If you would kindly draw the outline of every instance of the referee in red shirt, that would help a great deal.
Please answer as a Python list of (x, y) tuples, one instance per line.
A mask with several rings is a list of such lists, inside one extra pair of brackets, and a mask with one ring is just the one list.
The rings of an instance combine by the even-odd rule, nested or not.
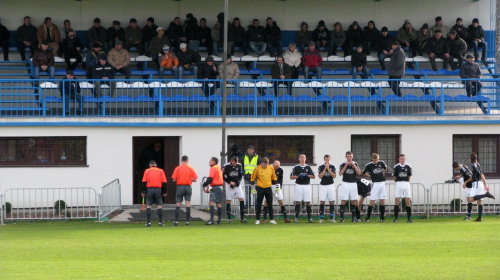
[(181, 160), (182, 161), (181, 165), (177, 166), (174, 171), (172, 176), (172, 180), (176, 183), (177, 187), (176, 194), (176, 199), (175, 220), (173, 224), (174, 226), (178, 226), (178, 220), (180, 212), (180, 208), (183, 200), (185, 201), (186, 211), (186, 225), (190, 225), (190, 202), (192, 194), (192, 183), (195, 182), (198, 177), (195, 171), (188, 163), (188, 156), (184, 155)]
[(147, 209), (147, 222), (146, 227), (151, 227), (151, 205), (156, 203), (157, 207), (159, 220), (159, 226), (164, 226), (162, 218), (162, 196), (165, 197), (167, 196), (167, 182), (165, 174), (163, 170), (157, 167), (156, 161), (152, 160), (149, 163), (150, 168), (146, 169), (142, 180), (142, 197), (146, 197)]

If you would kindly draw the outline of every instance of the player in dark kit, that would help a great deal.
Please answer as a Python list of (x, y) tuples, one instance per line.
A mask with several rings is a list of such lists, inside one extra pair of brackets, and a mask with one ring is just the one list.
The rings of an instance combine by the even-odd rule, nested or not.
[(359, 223), (361, 220), (360, 215), (363, 208), (363, 204), (366, 197), (371, 196), (372, 186), (372, 182), (371, 184), (368, 180), (364, 179), (357, 178), (356, 181), (358, 193), (359, 197), (358, 206), (356, 209), (356, 218)]
[(324, 164), (318, 167), (318, 176), (321, 180), (319, 188), (320, 211), (320, 218), (319, 223), (324, 223), (325, 201), (328, 199), (330, 207), (330, 222), (335, 223), (334, 213), (335, 209), (334, 202), (335, 204), (335, 199), (334, 178), (336, 178), (336, 170), (334, 166), (330, 162), (331, 158), (330, 155), (324, 155)]
[(395, 192), (395, 199), (394, 214), (395, 216), (394, 223), (398, 223), (398, 216), (400, 209), (400, 204), (401, 198), (405, 198), (406, 207), (408, 219), (409, 224), (414, 222), (411, 218), (411, 193), (410, 186), (409, 182), (412, 175), (412, 170), (411, 166), (405, 163), (406, 159), (405, 154), (399, 154), (399, 163), (394, 166), (393, 174), (393, 178), (396, 183)]
[(295, 223), (299, 223), (299, 216), (301, 208), (301, 201), (304, 201), (306, 203), (306, 207), (308, 219), (308, 223), (313, 223), (311, 216), (312, 211), (311, 206), (311, 200), (310, 179), (314, 179), (315, 177), (314, 173), (310, 166), (306, 164), (306, 157), (303, 153), (299, 157), (299, 164), (294, 167), (291, 174), (290, 179), (295, 181), (295, 199), (294, 197), (295, 205)]
[(361, 175), (361, 171), (357, 163), (353, 161), (353, 154), (351, 151), (347, 151), (345, 156), (346, 158), (346, 162), (342, 163), (339, 168), (339, 175), (343, 176), (342, 181), (341, 195), (340, 218), (340, 222), (343, 223), (344, 219), (345, 204), (347, 200), (351, 201), (352, 222), (359, 222), (356, 218), (356, 210), (358, 202), (358, 193), (356, 179), (357, 179), (357, 175)]
[[(489, 189), (484, 175), (481, 170), (480, 164), (477, 160), (477, 156), (475, 153), (471, 153), (469, 157), (470, 161), (472, 165), (472, 176), (464, 183), (466, 184), (472, 182), (471, 192), (469, 197), (467, 197), (468, 203), (472, 203), (473, 201), (477, 201), (478, 207), (478, 218), (475, 219), (474, 222), (482, 222), (482, 214), (483, 210), (482, 199), (486, 197), (490, 198), (495, 199), (494, 196), (489, 193)], [(486, 190), (486, 193), (483, 192)]]
[[(279, 204), (286, 223), (290, 223), (291, 221), (287, 218), (286, 207), (284, 206), (283, 199), (283, 195), (281, 190), (283, 186), (283, 176), (284, 172), (282, 168), (280, 167), (280, 163), (277, 159), (273, 162), (273, 166), (277, 179), (277, 184), (276, 184), (272, 186), (272, 190), (273, 196), (277, 199)], [(268, 202), (266, 201), (264, 206), (263, 219), (262, 223), (263, 223), (267, 222)]]
[(244, 197), (242, 188), (240, 187), (240, 183), (243, 177), (243, 170), (241, 165), (238, 161), (238, 157), (232, 157), (229, 163), (225, 163), (223, 170), (223, 175), (225, 183), (226, 197), (226, 207), (228, 223), (232, 223), (231, 216), (231, 200), (235, 197), (239, 199), (240, 205), (240, 223), (248, 223), (244, 217)]
[[(376, 152), (371, 155), (372, 162), (366, 164), (363, 173), (366, 177), (368, 177), (372, 180), (373, 186), (370, 197), (370, 204), (368, 207), (366, 222), (369, 222), (375, 201), (380, 199), (380, 222), (383, 223), (384, 221), (385, 207), (385, 200), (387, 196), (386, 192), (385, 179), (386, 181), (385, 174), (387, 170), (387, 166), (384, 161), (379, 160), (379, 156)], [(359, 204), (362, 205), (362, 203)]]
[[(453, 166), (452, 164), (453, 169), (459, 171), (460, 173), (459, 175), (455, 176), (454, 181), (460, 183), (460, 184), (466, 191), (466, 198), (470, 197), (471, 187), (472, 189), (472, 182), (468, 179), (472, 177), (472, 173), (468, 167), (467, 165), (459, 163), (460, 162), (453, 162)], [(473, 205), (472, 202), (468, 202), (467, 207), (467, 216), (462, 220), (471, 220), (471, 216), (472, 208)], [(466, 185), (465, 181), (469, 181)]]

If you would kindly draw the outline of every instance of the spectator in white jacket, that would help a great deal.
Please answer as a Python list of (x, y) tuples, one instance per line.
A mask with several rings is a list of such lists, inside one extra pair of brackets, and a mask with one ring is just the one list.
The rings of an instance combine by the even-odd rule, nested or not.
[(291, 43), (286, 51), (283, 56), (284, 58), (284, 63), (288, 64), (291, 67), (292, 73), (291, 79), (298, 79), (300, 72), (301, 57), (301, 53), (296, 49), (296, 47), (295, 43)]

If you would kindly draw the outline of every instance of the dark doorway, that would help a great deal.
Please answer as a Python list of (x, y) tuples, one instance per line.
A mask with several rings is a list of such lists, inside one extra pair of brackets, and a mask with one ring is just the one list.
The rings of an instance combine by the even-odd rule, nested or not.
[(164, 200), (164, 203), (170, 204), (175, 202), (175, 183), (172, 183), (171, 176), (175, 167), (179, 165), (180, 160), (179, 153), (179, 137), (133, 137), (133, 172), (134, 176), (133, 181), (133, 204), (142, 204), (141, 187), (141, 183), (144, 170), (150, 166), (148, 164), (151, 159), (157, 161), (158, 167), (164, 169), (167, 179), (167, 196)]

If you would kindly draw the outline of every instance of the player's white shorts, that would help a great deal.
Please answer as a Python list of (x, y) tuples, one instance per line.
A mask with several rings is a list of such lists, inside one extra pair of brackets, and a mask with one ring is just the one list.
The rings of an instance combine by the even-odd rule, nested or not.
[[(471, 190), (471, 188), (467, 188), (467, 186), (465, 189), (466, 193), (466, 197), (470, 197), (471, 195), (470, 196)], [(463, 187), (464, 182), (464, 178), (462, 177), (458, 179), (460, 186)]]
[(298, 201), (311, 202), (311, 192), (310, 185), (302, 185), (296, 184), (295, 186), (295, 190), (294, 201)]
[(370, 198), (370, 200), (385, 200), (387, 197), (386, 187), (385, 182), (373, 182)]
[(411, 194), (410, 183), (405, 181), (398, 181), (400, 182), (396, 182), (395, 189), (395, 198), (410, 198), (411, 200)]
[(274, 184), (276, 185), (272, 185), (272, 189), (273, 197), (277, 199), (278, 201), (283, 200), (282, 190), (281, 189), (279, 184)]
[(233, 188), (230, 187), (228, 183), (225, 183), (226, 196), (226, 200), (231, 200), (234, 198), (240, 199), (240, 198), (244, 199), (244, 195), (241, 187), (240, 186), (236, 186)]
[[(473, 197), (477, 195), (481, 195), (485, 193), (484, 189), (484, 185), (482, 181), (475, 181), (477, 182), (472, 182), (472, 187), (470, 190), (470, 197)], [(479, 199), (482, 200), (484, 199)]]
[(342, 182), (341, 188), (341, 192), (340, 199), (345, 201), (347, 200), (356, 201), (359, 199), (358, 196), (357, 183)]
[(319, 185), (319, 200), (322, 201), (327, 201), (332, 202), (336, 200), (334, 185), (332, 184), (328, 185)]

